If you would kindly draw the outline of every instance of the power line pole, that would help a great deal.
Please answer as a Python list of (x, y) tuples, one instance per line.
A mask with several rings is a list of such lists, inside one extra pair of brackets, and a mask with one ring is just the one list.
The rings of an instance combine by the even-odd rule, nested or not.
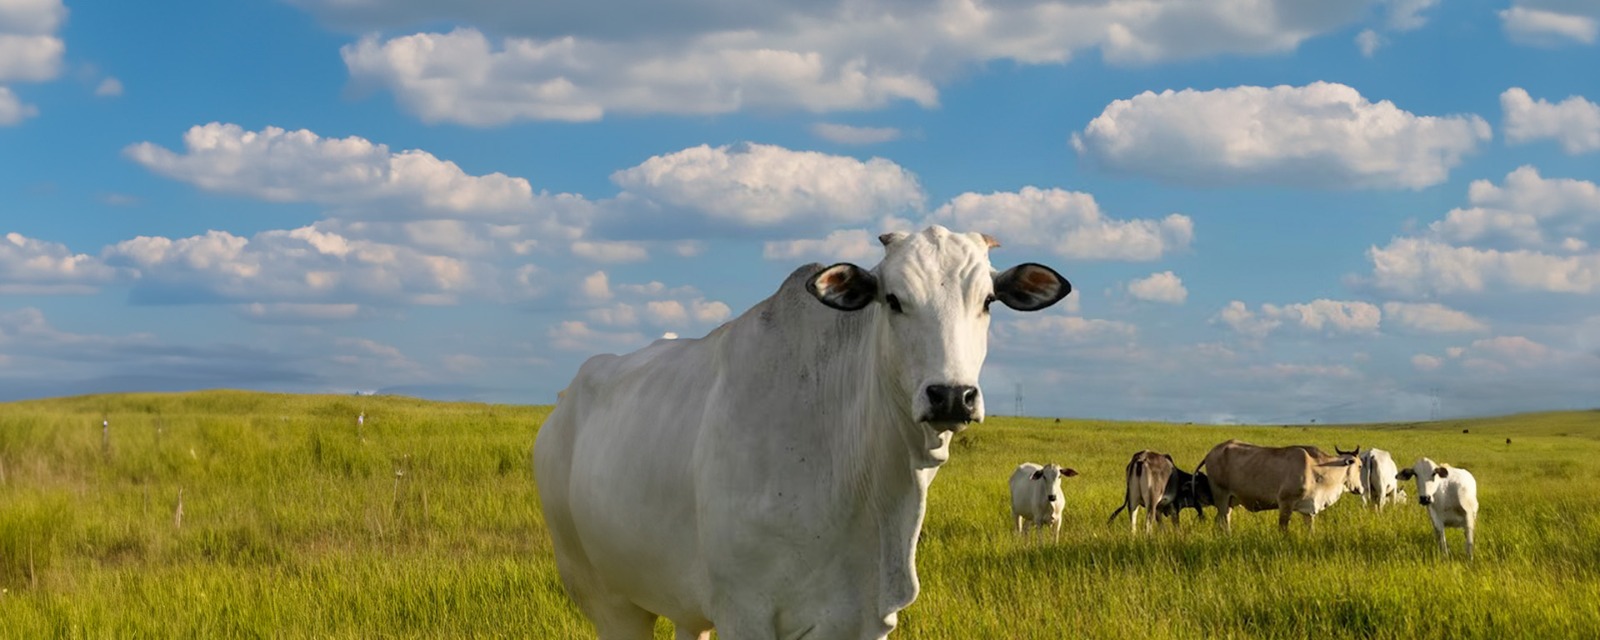
[(1021, 382), (1017, 382), (1015, 385), (1015, 401), (1014, 412), (1015, 416), (1020, 417), (1024, 415), (1024, 401)]
[(1439, 392), (1439, 388), (1436, 386), (1430, 389), (1431, 396), (1430, 415), (1429, 421), (1436, 421), (1440, 406), (1440, 401), (1438, 396)]

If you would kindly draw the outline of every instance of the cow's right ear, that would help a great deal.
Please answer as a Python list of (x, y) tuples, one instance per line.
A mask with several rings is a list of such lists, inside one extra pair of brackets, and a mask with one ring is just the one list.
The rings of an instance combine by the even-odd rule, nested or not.
[(1448, 477), (1448, 467), (1437, 467), (1434, 472), (1436, 476), (1441, 477)]
[(1032, 473), (1032, 480), (1039, 480), (1043, 478), (1043, 471), (1042, 470)]
[(1399, 480), (1409, 480), (1415, 477), (1415, 472), (1410, 469), (1406, 469), (1399, 472), (1396, 477)]
[(1069, 468), (1063, 468), (1060, 475), (1067, 477), (1075, 477), (1080, 474), (1075, 469)]
[(807, 291), (827, 306), (844, 311), (857, 311), (867, 306), (876, 298), (878, 290), (878, 281), (871, 273), (853, 264), (847, 263), (838, 263), (821, 270), (806, 283)]

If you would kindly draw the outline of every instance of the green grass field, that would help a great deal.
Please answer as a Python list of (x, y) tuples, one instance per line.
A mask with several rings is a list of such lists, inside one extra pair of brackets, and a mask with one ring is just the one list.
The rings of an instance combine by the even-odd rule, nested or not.
[[(995, 418), (962, 434), (931, 492), (919, 558), (923, 593), (901, 616), (901, 638), (1148, 638), (1237, 637), (1517, 638), (1600, 637), (1600, 413), (1592, 410), (1406, 425), (1233, 427)], [(297, 396), (224, 391), (186, 394), (126, 394), (0, 404), (0, 637), (583, 637), (593, 635), (561, 590), (537, 506), (527, 455), (547, 408), (430, 402), (394, 397)], [(1231, 537), (1188, 518), (1180, 532), (1131, 536), (1126, 521), (1104, 522), (1121, 498), (1122, 468), (1132, 451), (1155, 447), (1191, 469), (1210, 446), (1231, 436), (1262, 444), (1375, 445), (1393, 452), (1402, 467), (1422, 455), (1470, 469), (1479, 478), (1481, 507), (1477, 560), (1461, 559), (1461, 532), (1449, 533), (1456, 557), (1440, 558), (1423, 508), (1410, 504), (1373, 514), (1351, 495), (1320, 517), (1310, 536), (1297, 516), (1288, 538), (1276, 532), (1276, 513), (1236, 513)], [(1060, 462), (1084, 474), (1065, 481), (1066, 513), (1060, 543), (1024, 544), (1010, 533), (1007, 478), (1019, 461)], [(101, 415), (111, 420), (108, 448), (102, 440)], [(358, 434), (355, 416), (364, 410), (368, 421)], [(182, 525), (174, 522), (181, 490)]]

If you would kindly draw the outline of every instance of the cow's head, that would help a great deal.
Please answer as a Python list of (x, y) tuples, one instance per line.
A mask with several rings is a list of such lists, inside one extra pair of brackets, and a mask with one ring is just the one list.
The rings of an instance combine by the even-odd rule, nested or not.
[(1031, 479), (1041, 483), (1047, 488), (1046, 501), (1053, 503), (1062, 500), (1059, 480), (1064, 477), (1076, 477), (1078, 472), (1070, 468), (1066, 468), (1053, 464), (1048, 464), (1032, 474)]
[(1180, 499), (1186, 502), (1180, 508), (1192, 506), (1195, 510), (1203, 515), (1202, 507), (1214, 506), (1214, 500), (1208, 476), (1203, 471), (1188, 476), (1180, 487)]
[(1071, 283), (1049, 267), (1028, 262), (998, 273), (989, 262), (989, 249), (999, 245), (993, 238), (977, 233), (954, 233), (936, 225), (916, 234), (897, 232), (879, 236), (887, 255), (872, 271), (844, 262), (820, 270), (807, 284), (808, 290), (824, 304), (846, 312), (877, 306), (876, 326), (886, 375), (902, 390), (912, 418), (944, 432), (984, 418), (984, 402), (978, 386), (980, 369), (986, 357), (991, 305), (995, 301), (1022, 312), (1047, 308), (1071, 293)]
[(1435, 463), (1427, 458), (1420, 458), (1412, 468), (1401, 470), (1397, 475), (1397, 479), (1402, 481), (1415, 479), (1417, 486), (1420, 505), (1426, 506), (1431, 504), (1433, 494), (1440, 479), (1448, 477), (1449, 473), (1449, 468)]
[(1326, 468), (1325, 473), (1331, 473), (1338, 477), (1345, 491), (1358, 495), (1363, 494), (1364, 486), (1361, 480), (1362, 476), (1362, 460), (1351, 452), (1344, 452), (1319, 466)]

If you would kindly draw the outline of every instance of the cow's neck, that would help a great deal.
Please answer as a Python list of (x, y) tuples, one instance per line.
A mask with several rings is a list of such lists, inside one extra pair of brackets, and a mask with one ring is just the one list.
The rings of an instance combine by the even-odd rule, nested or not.
[(878, 614), (887, 616), (911, 603), (917, 594), (918, 582), (915, 566), (915, 548), (924, 516), (927, 490), (939, 466), (948, 457), (950, 433), (935, 434), (912, 417), (906, 391), (898, 387), (901, 373), (894, 369), (894, 355), (885, 348), (888, 325), (879, 308), (871, 306), (861, 314), (863, 348), (841, 352), (845, 373), (856, 377), (848, 383), (870, 392), (857, 395), (860, 399), (834, 434), (851, 441), (840, 449), (853, 453), (836, 460), (844, 466), (838, 469), (851, 485), (865, 491), (864, 516), (877, 521), (879, 556)]

